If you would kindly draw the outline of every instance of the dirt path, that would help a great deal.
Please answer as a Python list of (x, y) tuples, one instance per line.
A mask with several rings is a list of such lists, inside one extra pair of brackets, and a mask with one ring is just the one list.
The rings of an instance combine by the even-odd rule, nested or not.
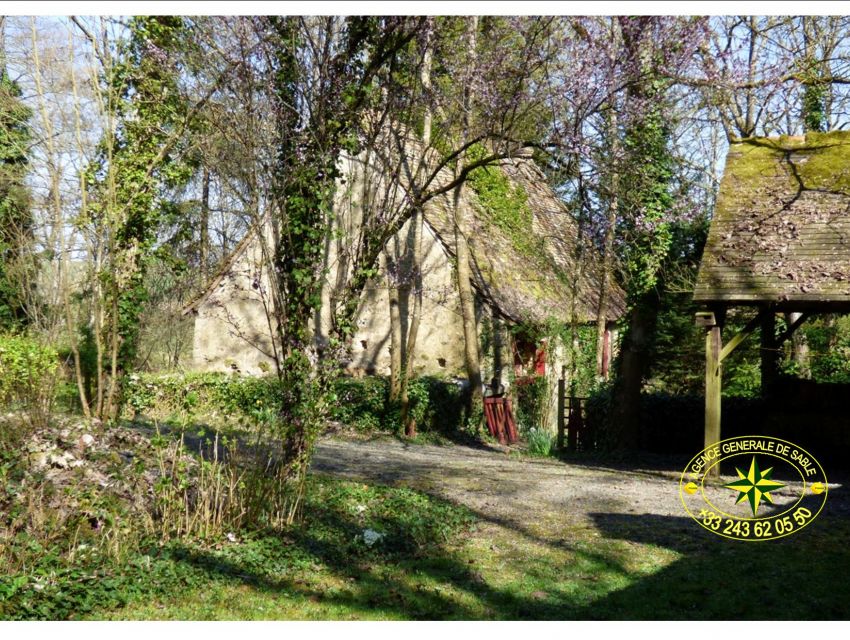
[[(330, 439), (319, 443), (313, 462), (316, 471), (372, 482), (416, 488), (466, 506), (492, 525), (531, 535), (540, 540), (562, 540), (568, 531), (591, 529), (629, 538), (664, 543), (664, 538), (681, 539), (683, 531), (695, 545), (704, 539), (703, 532), (685, 513), (677, 490), (681, 469), (687, 461), (656, 459), (644, 467), (639, 464), (623, 469), (589, 463), (565, 462), (548, 459), (537, 460), (500, 451), (466, 447), (408, 444), (388, 439), (365, 441)], [(850, 502), (840, 490), (830, 497), (829, 509), (834, 515), (850, 513)], [(778, 505), (793, 499), (794, 492), (776, 496)], [(719, 496), (728, 491), (718, 487), (711, 491)]]
[(319, 444), (313, 462), (314, 470), (344, 477), (420, 489), (466, 506), (489, 520), (515, 529), (530, 530), (547, 537), (562, 527), (576, 528), (593, 527), (600, 514), (652, 514), (658, 516), (684, 516), (678, 494), (678, 476), (672, 462), (669, 470), (633, 470), (625, 471), (586, 464), (569, 464), (554, 460), (537, 460), (496, 451), (459, 446), (412, 445), (392, 440), (363, 441), (329, 440)]

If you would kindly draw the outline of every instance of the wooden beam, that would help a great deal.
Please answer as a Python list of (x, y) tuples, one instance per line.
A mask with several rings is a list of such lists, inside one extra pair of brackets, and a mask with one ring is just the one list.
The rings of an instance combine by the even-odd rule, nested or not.
[(610, 327), (606, 325), (603, 336), (602, 370), (601, 371), (602, 378), (606, 381), (609, 379), (609, 374), (611, 359), (611, 331)]
[(715, 326), (717, 322), (714, 311), (702, 311), (695, 314), (695, 325), (705, 327), (707, 328)]
[[(722, 378), (721, 367), (721, 325), (715, 325), (708, 328), (706, 332), (706, 373), (705, 396), (705, 447), (707, 448), (720, 440), (721, 414), (721, 382)], [(719, 465), (715, 465), (710, 472), (715, 476), (719, 475)]]
[(566, 420), (565, 411), (565, 397), (566, 389), (564, 376), (566, 367), (562, 367), (561, 377), (558, 381), (558, 397), (557, 408), (558, 412), (557, 427), (557, 449), (562, 452), (564, 448), (565, 432), (565, 424)]
[(761, 310), (755, 317), (724, 346), (720, 354), (720, 360), (721, 362), (734, 351), (735, 348), (744, 340), (762, 323), (765, 310)]
[(790, 339), (796, 330), (810, 317), (811, 313), (809, 312), (802, 312), (798, 317), (786, 330), (786, 331), (777, 338), (776, 343), (777, 347), (782, 345), (786, 340)]
[(580, 404), (577, 408), (578, 401), (572, 394), (568, 399), (568, 407), (567, 414), (568, 418), (567, 425), (567, 447), (569, 451), (576, 452), (578, 443), (577, 412), (581, 411)]

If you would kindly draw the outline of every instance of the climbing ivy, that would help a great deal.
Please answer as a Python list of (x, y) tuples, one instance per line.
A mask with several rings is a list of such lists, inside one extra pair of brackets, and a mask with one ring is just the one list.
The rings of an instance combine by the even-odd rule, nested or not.
[(810, 131), (823, 132), (827, 130), (827, 121), (825, 104), (827, 96), (828, 86), (823, 83), (806, 84), (803, 94), (802, 117), (805, 131)]
[(823, 79), (824, 73), (823, 66), (808, 53), (798, 62), (798, 66), (803, 87), (800, 118), (804, 132), (824, 132), (828, 130), (827, 103), (829, 98), (830, 84)]
[[(342, 50), (329, 62), (334, 68), (333, 81), (315, 95), (316, 106), (308, 114), (293, 108), (298, 102), (303, 80), (303, 34), (299, 21), (291, 18), (270, 17), (269, 22), (274, 40), (269, 52), (274, 56), (273, 97), (277, 129), (279, 133), (273, 191), (280, 213), (275, 220), (279, 242), (276, 248), (275, 269), (280, 290), (278, 316), (282, 355), (280, 367), (280, 419), (277, 425), (286, 441), (284, 473), (300, 480), (330, 401), (329, 387), (330, 371), (314, 366), (312, 337), (309, 328), (310, 319), (321, 304), (324, 241), (328, 233), (335, 181), (339, 174), (338, 155), (350, 142), (355, 122), (352, 113), (343, 108), (333, 117), (326, 117), (326, 105), (351, 105), (362, 68), (366, 34), (358, 25), (348, 21)], [(335, 340), (328, 348), (338, 346)]]
[(671, 221), (675, 212), (671, 187), (674, 171), (670, 142), (672, 124), (665, 107), (669, 100), (671, 83), (664, 70), (664, 51), (658, 48), (655, 29), (658, 23), (648, 17), (619, 17), (623, 41), (623, 51), (632, 69), (632, 77), (624, 96), (625, 108), (622, 131), (616, 133), (622, 137), (622, 158), (614, 165), (618, 175), (618, 196), (620, 204), (617, 253), (621, 267), (620, 273), (628, 305), (628, 318), (615, 366), (614, 393), (618, 401), (609, 417), (609, 440), (603, 445), (626, 449), (636, 448), (638, 443), (640, 391), (648, 369), (658, 313), (658, 291), (661, 285), (662, 267), (670, 252), (672, 241)]
[[(528, 197), (522, 186), (512, 184), (498, 166), (482, 166), (469, 173), (468, 183), (475, 193), (483, 207), (486, 218), (507, 236), (513, 245), (521, 254), (531, 257), (539, 256), (541, 252), (541, 241), (532, 232), (532, 212), (527, 201)], [(485, 148), (478, 143), (469, 148), (469, 162), (473, 163), (482, 159), (487, 155)]]
[[(287, 522), (294, 518), (314, 442), (334, 401), (332, 383), (348, 350), (362, 291), (374, 270), (383, 243), (381, 233), (366, 234), (345, 290), (333, 300), (332, 327), (324, 343), (317, 345), (309, 326), (321, 302), (325, 242), (329, 234), (336, 179), (340, 176), (339, 156), (344, 150), (355, 154), (358, 150), (362, 110), (373, 106), (382, 98), (374, 81), (389, 61), (412, 40), (413, 32), (406, 29), (404, 18), (352, 17), (341, 20), (339, 33), (325, 36), (339, 39), (320, 61), (311, 60), (311, 45), (302, 20), (289, 17), (268, 17), (269, 36), (266, 44), (272, 72), (270, 87), (277, 136), (275, 165), (272, 174), (276, 244), (274, 262), (277, 286), (277, 322), (281, 352), (277, 365), (280, 379), (279, 435), (284, 441), (281, 469), (282, 479), (296, 489), (280, 507)], [(318, 70), (312, 65), (322, 66), (325, 81), (314, 87), (312, 77)]]
[(29, 207), (29, 194), (24, 182), (28, 166), (27, 150), (31, 140), (29, 121), (32, 112), (21, 100), (22, 92), (18, 84), (11, 80), (0, 58), (0, 330), (18, 327), (26, 321), (20, 287), (25, 278), (16, 277), (9, 272), (22, 257), (21, 243), (32, 233), (32, 217)]
[[(656, 286), (661, 265), (667, 256), (671, 245), (672, 237), (668, 216), (673, 208), (673, 197), (670, 191), (670, 185), (673, 174), (673, 160), (669, 149), (670, 127), (660, 107), (652, 107), (627, 129), (624, 142), (627, 170), (621, 176), (621, 193), (628, 215), (625, 223), (629, 228), (630, 241), (621, 247), (625, 258), (624, 262), (627, 272), (627, 292), (632, 300), (638, 299)], [(647, 99), (660, 96), (663, 89), (663, 82), (653, 82)]]
[[(191, 166), (182, 158), (186, 142), (187, 103), (178, 86), (178, 55), (189, 35), (183, 18), (170, 16), (134, 17), (129, 24), (129, 37), (119, 45), (114, 65), (109, 71), (104, 91), (116, 125), (114, 132), (101, 139), (96, 158), (84, 174), (84, 187), (90, 194), (89, 206), (81, 222), (97, 225), (109, 243), (109, 260), (97, 275), (104, 292), (104, 305), (107, 317), (102, 338), (105, 345), (118, 343), (114, 384), (120, 389), (120, 377), (134, 367), (138, 346), (141, 314), (148, 297), (145, 274), (156, 254), (158, 232), (168, 206), (166, 191), (184, 185), (191, 175)], [(117, 415), (117, 407), (106, 407), (108, 414)]]

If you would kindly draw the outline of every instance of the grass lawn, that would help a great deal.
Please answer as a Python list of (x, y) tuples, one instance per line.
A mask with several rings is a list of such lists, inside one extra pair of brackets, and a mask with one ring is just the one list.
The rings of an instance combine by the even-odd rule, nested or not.
[[(554, 542), (550, 523), (538, 523), (522, 533), (473, 516), (468, 510), (409, 489), (379, 487), (314, 475), (304, 523), (285, 534), (268, 534), (214, 548), (167, 546), (152, 561), (157, 570), (137, 576), (136, 580), (152, 582), (123, 607), (92, 608), (80, 617), (99, 619), (676, 619), (846, 619), (850, 613), (850, 555), (846, 543), (850, 529), (846, 520), (823, 515), (816, 525), (786, 539), (765, 543), (741, 543), (710, 536), (687, 518), (632, 516), (600, 517), (597, 526), (561, 531)], [(386, 535), (369, 548), (361, 535), (367, 527)]]

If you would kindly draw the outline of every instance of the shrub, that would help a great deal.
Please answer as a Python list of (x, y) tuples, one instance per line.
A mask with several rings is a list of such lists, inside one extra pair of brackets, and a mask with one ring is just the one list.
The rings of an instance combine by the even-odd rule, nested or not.
[(388, 422), (386, 412), (389, 394), (389, 386), (387, 378), (379, 377), (356, 378), (340, 378), (335, 385), (335, 394), (337, 402), (333, 406), (331, 412), (332, 418), (358, 431), (365, 432), (380, 430), (386, 427)]
[[(696, 454), (704, 445), (704, 419), (705, 403), (704, 396), (695, 394), (642, 393), (640, 400), (639, 429), (640, 433), (639, 447), (643, 450), (661, 454)], [(761, 398), (737, 397), (724, 397), (722, 404), (723, 438), (761, 431), (782, 437), (770, 424), (769, 408)], [(616, 438), (617, 430), (609, 424), (610, 408), (616, 401), (608, 387), (591, 396), (587, 402), (585, 412), (585, 427), (598, 433), (597, 443), (601, 449), (614, 449), (618, 444)]]
[(0, 402), (8, 406), (17, 407), (25, 411), (33, 425), (42, 426), (46, 424), (51, 408), (58, 364), (58, 355), (54, 349), (25, 336), (6, 335), (0, 337)]
[(760, 364), (757, 362), (742, 361), (737, 363), (731, 363), (727, 368), (725, 385), (723, 391), (723, 397), (731, 396), (738, 397), (755, 398), (759, 396), (761, 391), (761, 381)]
[(161, 375), (132, 374), (125, 385), (125, 398), (127, 406), (136, 414), (147, 414), (160, 419), (177, 416), (200, 414), (213, 418), (218, 417), (254, 424), (268, 421), (275, 413), (277, 398), (277, 379), (272, 377), (257, 378), (215, 373), (190, 373)]
[[(130, 376), (125, 387), (126, 406), (136, 414), (144, 414), (158, 419), (183, 418), (202, 414), (205, 418), (235, 421), (246, 426), (274, 421), (277, 408), (278, 380), (274, 377), (243, 377), (221, 373), (190, 373), (164, 375), (134, 374)], [(336, 381), (329, 417), (361, 432), (386, 431), (395, 432), (399, 423), (398, 408), (388, 406), (389, 384), (387, 377), (372, 376), (363, 378), (341, 378)], [(462, 391), (454, 382), (435, 377), (426, 376), (411, 380), (409, 388), (412, 415), (421, 431), (449, 433), (459, 429), (463, 418), (464, 397)]]
[[(384, 377), (367, 377), (358, 379), (342, 378), (337, 381), (335, 387), (337, 402), (330, 412), (332, 418), (363, 432), (382, 430), (390, 432), (398, 432), (400, 425), (399, 406), (389, 406), (389, 380)], [(418, 430), (424, 432), (453, 433), (460, 429), (463, 421), (464, 403), (463, 390), (452, 381), (432, 376), (424, 376), (409, 381), (408, 396), (410, 400), (410, 415), (416, 422)]]
[[(416, 422), (418, 429), (424, 432), (434, 432), (448, 434), (458, 432), (463, 425), (465, 399), (463, 390), (455, 383), (435, 376), (423, 376), (410, 381), (408, 393), (411, 403), (411, 416)], [(397, 420), (392, 426), (398, 425)]]
[(539, 429), (544, 427), (548, 390), (548, 382), (546, 378), (541, 376), (536, 376), (515, 381), (514, 387), (516, 398), (516, 417), (521, 429), (528, 431), (534, 428)]

